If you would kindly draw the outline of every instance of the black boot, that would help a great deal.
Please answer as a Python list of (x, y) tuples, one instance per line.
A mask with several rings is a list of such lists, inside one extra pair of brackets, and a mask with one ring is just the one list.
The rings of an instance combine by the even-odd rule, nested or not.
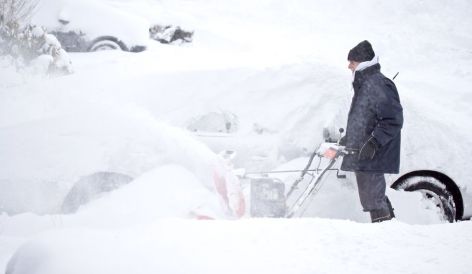
[(381, 209), (379, 210), (374, 210), (370, 211), (371, 221), (373, 223), (381, 222), (389, 220), (391, 220), (393, 217), (388, 210)]
[(370, 211), (370, 214), (372, 223), (381, 222), (385, 221), (390, 220), (395, 217), (394, 212), (394, 210), (388, 197), (386, 197), (386, 202), (387, 208), (386, 208), (375, 210)]

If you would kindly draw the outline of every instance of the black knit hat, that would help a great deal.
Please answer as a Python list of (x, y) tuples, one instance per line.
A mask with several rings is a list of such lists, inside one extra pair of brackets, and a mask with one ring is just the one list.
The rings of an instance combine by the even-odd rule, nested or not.
[(372, 45), (366, 40), (364, 40), (357, 45), (349, 51), (348, 57), (348, 61), (363, 62), (372, 60), (375, 56), (375, 54), (372, 48)]

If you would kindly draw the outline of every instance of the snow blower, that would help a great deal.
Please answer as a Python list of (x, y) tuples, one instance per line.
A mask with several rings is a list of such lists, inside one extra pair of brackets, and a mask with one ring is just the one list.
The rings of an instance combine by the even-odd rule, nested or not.
[[(323, 143), (312, 153), (306, 166), (303, 170), (289, 170), (275, 171), (246, 173), (246, 177), (251, 178), (250, 187), (250, 213), (252, 217), (269, 217), (290, 218), (296, 216), (302, 216), (307, 206), (307, 202), (320, 188), (323, 177), (327, 171), (336, 171), (337, 178), (346, 178), (346, 176), (339, 174), (339, 169), (333, 167), (337, 160), (344, 155), (352, 153), (343, 146), (339, 145), (339, 141), (335, 142), (329, 138), (324, 139), (328, 142)], [(269, 177), (270, 174), (281, 173), (289, 173), (292, 172), (300, 172), (300, 176), (292, 183), (290, 188), (286, 194), (285, 188), (286, 184), (277, 178)], [(316, 156), (319, 160), (317, 168), (312, 168), (313, 161)], [(304, 182), (306, 177), (307, 175), (311, 177), (308, 182)], [(321, 163), (325, 159), (324, 167), (320, 168)], [(344, 129), (339, 129), (341, 134)], [(301, 186), (301, 181), (305, 183)]]

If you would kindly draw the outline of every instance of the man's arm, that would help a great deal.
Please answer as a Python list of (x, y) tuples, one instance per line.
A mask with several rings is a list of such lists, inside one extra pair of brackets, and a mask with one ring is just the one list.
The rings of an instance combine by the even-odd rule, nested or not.
[(386, 144), (396, 136), (399, 134), (403, 124), (403, 111), (397, 90), (393, 82), (388, 79), (384, 79), (385, 83), (386, 84), (382, 85), (383, 90), (379, 91), (377, 101), (376, 108), (377, 124), (373, 130), (372, 135), (375, 139), (380, 147)]

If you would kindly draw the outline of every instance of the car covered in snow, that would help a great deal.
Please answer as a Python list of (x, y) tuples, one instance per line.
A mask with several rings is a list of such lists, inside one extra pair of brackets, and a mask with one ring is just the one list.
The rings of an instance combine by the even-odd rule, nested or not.
[(139, 17), (98, 1), (53, 0), (55, 1), (42, 1), (32, 19), (33, 24), (41, 25), (47, 28), (49, 32), (56, 36), (66, 50), (71, 52), (94, 51), (112, 49), (120, 49), (126, 51), (137, 52), (145, 50), (149, 39), (149, 23), (145, 20)]
[(168, 25), (152, 24), (143, 17), (119, 8), (97, 1), (83, 0), (79, 1), (67, 0), (55, 0), (53, 1), (43, 1), (32, 19), (34, 24), (43, 26), (47, 28), (49, 32), (56, 36), (65, 50), (69, 52), (84, 52), (104, 50), (120, 50), (132, 52), (140, 52), (146, 49), (151, 41), (157, 41), (164, 44), (177, 43), (184, 43), (192, 41), (193, 32), (183, 30), (178, 26)]
[[(0, 214), (5, 213), (11, 215), (29, 212), (40, 214), (64, 214), (79, 213), (84, 208), (101, 208), (104, 214), (102, 218), (113, 218), (114, 212), (121, 215), (125, 212), (115, 212), (117, 206), (127, 207), (126, 212), (130, 212), (131, 208), (143, 202), (136, 210), (147, 210), (167, 216), (194, 218), (238, 218), (245, 214), (244, 198), (237, 178), (223, 157), (214, 153), (183, 130), (169, 126), (132, 110), (120, 110), (98, 105), (88, 105), (85, 112), (79, 108), (74, 113), (54, 115), (47, 118), (9, 126), (1, 131), (0, 159), (3, 163), (0, 168)], [(136, 196), (136, 192), (141, 192), (150, 199), (145, 203), (143, 197)], [(116, 192), (127, 197), (117, 198), (109, 194)], [(190, 193), (204, 193), (192, 198)], [(179, 208), (178, 213), (174, 212), (172, 204)], [(100, 201), (106, 195), (108, 202)], [(120, 190), (129, 187), (134, 190)], [(159, 199), (165, 192), (167, 196)], [(179, 192), (182, 196), (180, 201)]]
[[(419, 130), (422, 125), (416, 124), (416, 128), (408, 125), (403, 130), (404, 141), (402, 145), (400, 174), (387, 174), (386, 179), (391, 189), (401, 191), (420, 193), (425, 202), (425, 208), (431, 210), (435, 210), (438, 214), (441, 220), (451, 222), (462, 220), (469, 220), (472, 216), (472, 199), (471, 186), (469, 180), (467, 163), (455, 159), (465, 159), (467, 152), (460, 150), (460, 144), (451, 144), (449, 141), (450, 135), (445, 135), (441, 127), (434, 128), (430, 128), (428, 132)], [(429, 138), (427, 137), (434, 133), (435, 147), (424, 148), (424, 138)], [(456, 149), (451, 149), (457, 154), (438, 156), (444, 148), (449, 146), (450, 147), (458, 146)], [(326, 141), (337, 141), (340, 135), (327, 132), (326, 137)], [(427, 122), (422, 121), (426, 127)], [(462, 153), (464, 158), (460, 156)]]

